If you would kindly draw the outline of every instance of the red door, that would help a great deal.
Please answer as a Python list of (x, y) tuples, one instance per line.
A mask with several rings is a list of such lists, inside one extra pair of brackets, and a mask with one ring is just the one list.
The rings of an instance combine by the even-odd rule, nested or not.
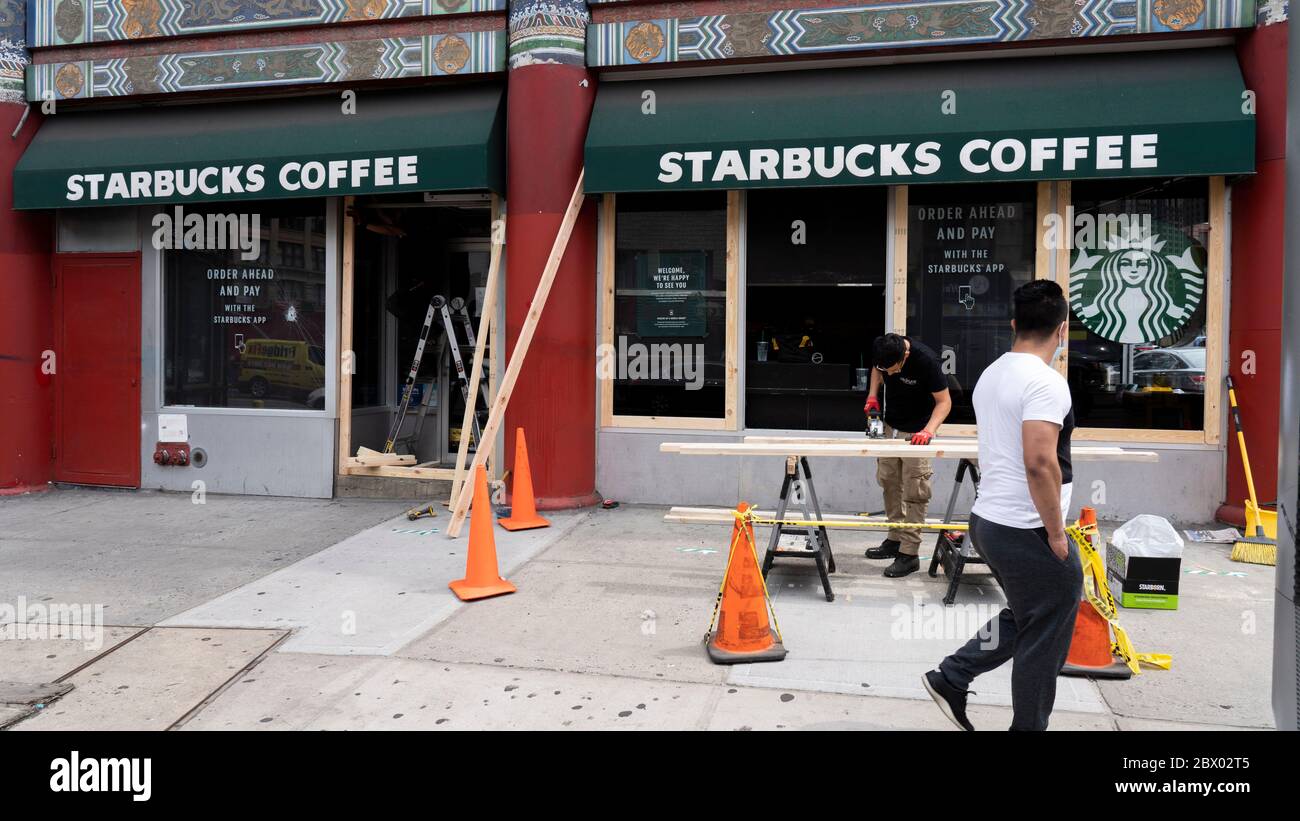
[(140, 482), (140, 369), (141, 273), (139, 254), (55, 254), (55, 452), (54, 475), (55, 481), (84, 484), (138, 487)]

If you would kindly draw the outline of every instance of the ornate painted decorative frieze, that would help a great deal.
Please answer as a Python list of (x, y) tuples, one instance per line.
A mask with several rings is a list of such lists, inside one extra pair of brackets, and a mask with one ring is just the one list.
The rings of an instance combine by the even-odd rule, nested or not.
[(28, 35), (33, 47), (42, 47), (258, 29), (505, 10), (507, 0), (31, 0), (32, 16)]
[(29, 59), (25, 32), (26, 4), (24, 0), (0, 0), (0, 103), (25, 103), (23, 90), (24, 86), (24, 73)]
[(511, 0), (509, 12), (509, 64), (511, 69), (526, 65), (540, 63), (562, 64), (581, 66), (585, 65), (585, 41), (589, 19), (586, 0)]
[(499, 30), (230, 50), (177, 53), (30, 65), (27, 75), (27, 99), (42, 100), (49, 91), (54, 99), (93, 98), (290, 85), (336, 83), (497, 72), (505, 71), (505, 31)]
[(587, 63), (593, 67), (816, 54), (854, 53), (873, 49), (1094, 37), (1136, 33), (1183, 32), (1250, 27), (1256, 23), (1255, 0), (897, 0), (890, 2), (822, 9), (803, 9), (615, 22), (591, 25), (587, 40)]

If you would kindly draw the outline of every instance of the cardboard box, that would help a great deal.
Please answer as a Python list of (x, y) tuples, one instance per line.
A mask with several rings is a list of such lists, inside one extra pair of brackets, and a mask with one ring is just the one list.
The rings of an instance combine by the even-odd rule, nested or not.
[(1130, 557), (1113, 544), (1108, 544), (1106, 555), (1107, 575), (1112, 594), (1118, 603), (1125, 608), (1177, 610), (1178, 605), (1178, 592), (1181, 569), (1181, 558)]

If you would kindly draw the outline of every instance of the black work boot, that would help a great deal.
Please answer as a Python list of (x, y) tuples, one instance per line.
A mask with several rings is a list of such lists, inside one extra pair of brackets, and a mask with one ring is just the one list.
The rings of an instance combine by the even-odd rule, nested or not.
[(947, 679), (937, 670), (924, 673), (923, 682), (926, 689), (944, 714), (956, 725), (967, 732), (975, 729), (966, 716), (966, 703), (969, 691), (959, 690), (948, 683)]
[(883, 572), (884, 577), (896, 578), (903, 577), (919, 570), (920, 565), (918, 556), (899, 553), (891, 564)]
[(900, 551), (901, 545), (899, 541), (886, 538), (879, 546), (868, 548), (865, 553), (866, 558), (873, 559), (892, 559), (898, 556)]

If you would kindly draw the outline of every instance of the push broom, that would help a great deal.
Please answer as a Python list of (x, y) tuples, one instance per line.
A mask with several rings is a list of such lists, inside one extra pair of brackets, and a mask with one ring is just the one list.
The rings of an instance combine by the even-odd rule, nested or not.
[(1265, 530), (1264, 519), (1266, 512), (1260, 509), (1256, 495), (1247, 449), (1232, 377), (1228, 375), (1227, 384), (1231, 411), (1241, 452), (1241, 457), (1247, 483), (1249, 498), (1246, 504), (1247, 528), (1250, 533), (1239, 538), (1234, 544), (1230, 558), (1234, 561), (1266, 565), (1276, 565), (1277, 552), (1276, 540), (1268, 537)]

